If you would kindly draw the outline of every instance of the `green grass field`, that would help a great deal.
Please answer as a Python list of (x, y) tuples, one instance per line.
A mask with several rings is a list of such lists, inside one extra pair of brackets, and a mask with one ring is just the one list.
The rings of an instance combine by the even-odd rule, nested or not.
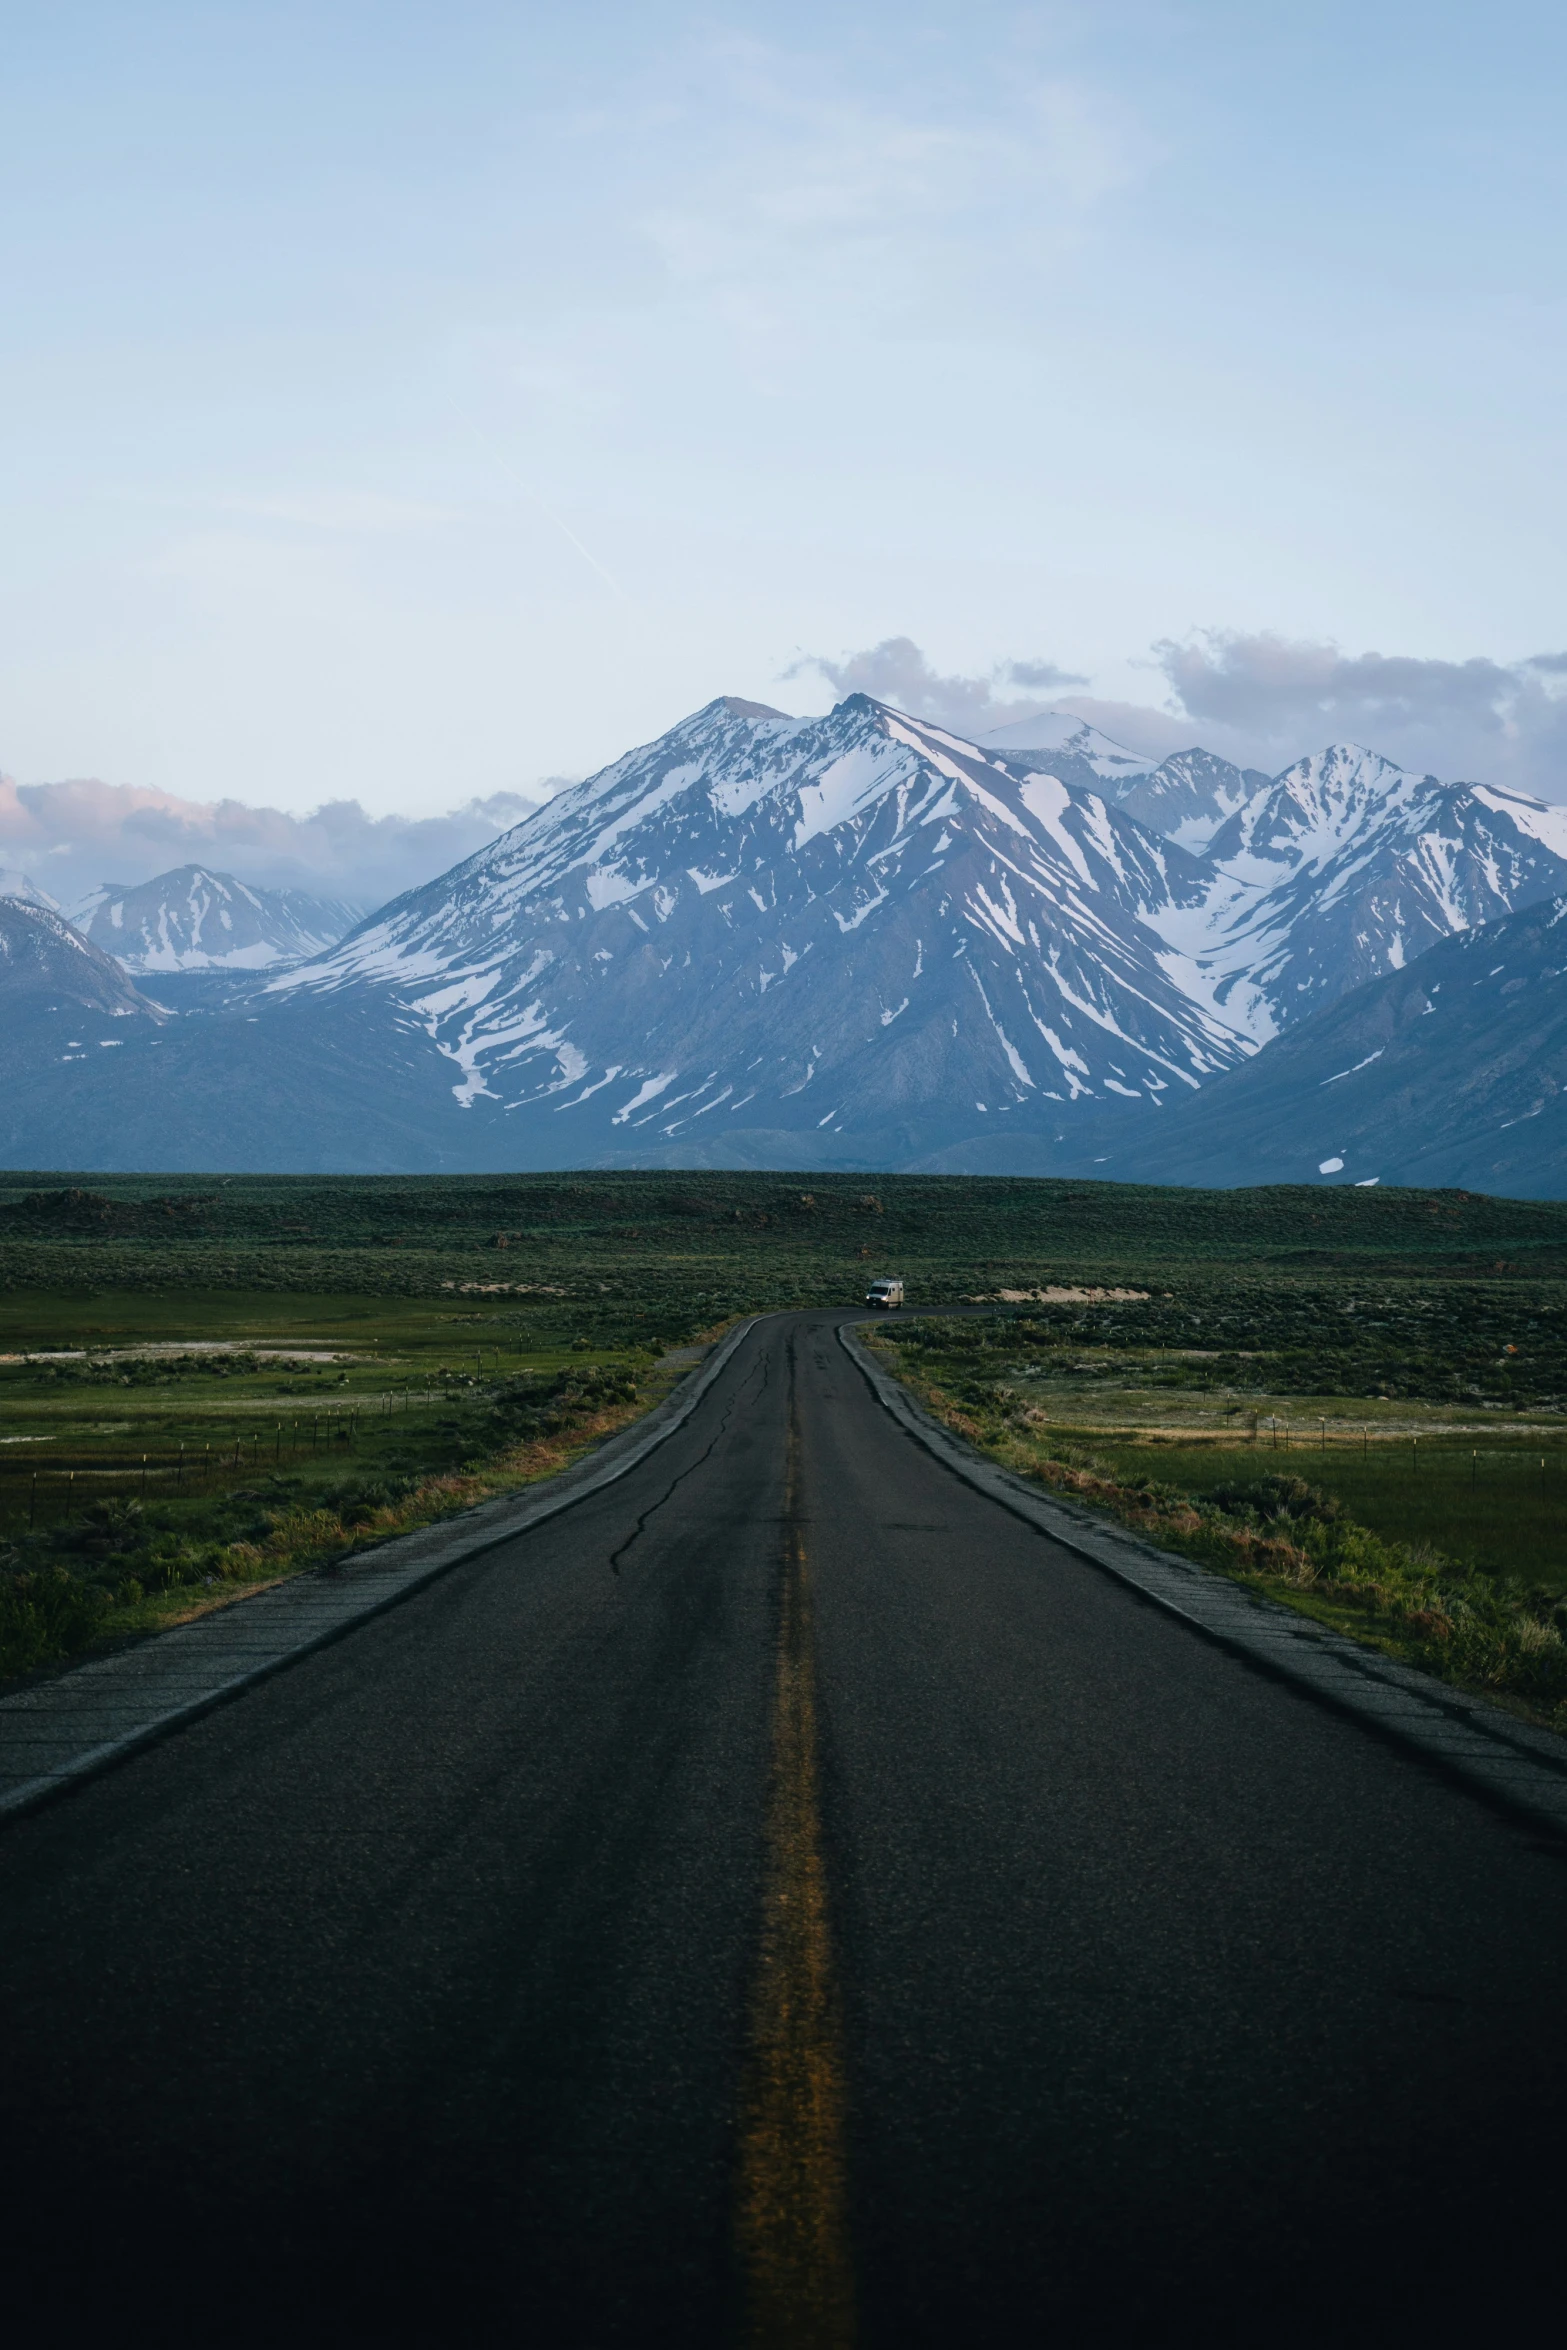
[(1567, 1592), (1567, 1431), (1472, 1443), (1466, 1436), (1424, 1435), (1412, 1443), (1384, 1435), (1365, 1443), (1344, 1435), (1324, 1445), (1303, 1429), (1288, 1446), (1273, 1445), (1264, 1432), (1257, 1446), (1117, 1439), (1112, 1433), (1080, 1426), (1052, 1431), (1063, 1444), (1087, 1448), (1129, 1484), (1148, 1477), (1199, 1497), (1272, 1474), (1297, 1475), (1338, 1500), (1357, 1521), (1391, 1540), (1432, 1546), (1461, 1564), (1493, 1573), (1521, 1575), (1557, 1594)]
[[(1555, 1589), (1567, 1589), (1566, 1315), (1554, 1284), (1413, 1284), (1335, 1289), (1319, 1280), (1280, 1287), (1247, 1275), (1221, 1291), (1187, 1282), (1169, 1296), (1033, 1308), (1004, 1324), (937, 1318), (909, 1325), (905, 1349), (960, 1406), (1031, 1423), (1042, 1441), (1088, 1450), (1122, 1476), (1160, 1481), (1195, 1495), (1272, 1472), (1302, 1476), (1338, 1498), (1366, 1525), (1392, 1539), (1434, 1545), (1459, 1562), (1492, 1572), (1526, 1574)], [(1195, 1335), (1226, 1342), (1205, 1347), (1150, 1343)]]
[(917, 1303), (950, 1301), (976, 1289), (1110, 1275), (1169, 1287), (1172, 1275), (1222, 1283), (1251, 1272), (1284, 1287), (1303, 1277), (1493, 1283), (1567, 1282), (1567, 1203), (1497, 1200), (1454, 1192), (1271, 1189), (1238, 1193), (1187, 1192), (1120, 1185), (902, 1176), (793, 1178), (696, 1173), (454, 1178), (15, 1176), (0, 1179), (0, 1289), (56, 1293), (238, 1289), (428, 1296), (448, 1280), (472, 1295), (538, 1300), (557, 1289), (586, 1317), (654, 1326), (704, 1304), (728, 1312), (770, 1304), (835, 1302), (869, 1269), (905, 1273)]
[(658, 1359), (743, 1312), (855, 1302), (877, 1273), (901, 1273), (917, 1310), (984, 1300), (995, 1319), (904, 1324), (911, 1353), (964, 1414), (1040, 1456), (1051, 1446), (1101, 1463), (1103, 1484), (1150, 1479), (1195, 1497), (1273, 1467), (1302, 1471), (1376, 1540), (1441, 1551), (1457, 1571), (1522, 1573), (1539, 1595), (1562, 1590), (1567, 1487), (1567, 1205), (1386, 1189), (1205, 1193), (1005, 1179), (628, 1174), (407, 1179), (79, 1177), (31, 1173), (0, 1178), (0, 1673), (169, 1616), (477, 1495), (485, 1480), (539, 1474), (668, 1387)]
[(545, 1380), (569, 1367), (651, 1362), (651, 1350), (599, 1345), (559, 1328), (528, 1328), (511, 1318), (411, 1298), (196, 1291), (99, 1297), (86, 1314), (73, 1297), (19, 1291), (0, 1299), (0, 1538), (51, 1523), (91, 1500), (133, 1497), (147, 1502), (186, 1499), (285, 1473), (303, 1489), (330, 1486), (350, 1469), (364, 1477), (452, 1467), (473, 1450), (496, 1380), (526, 1373)]
[(148, 1633), (275, 1580), (558, 1469), (579, 1449), (668, 1393), (675, 1371), (660, 1368), (661, 1339), (578, 1329), (576, 1315), (554, 1298), (525, 1313), (508, 1303), (474, 1304), (435, 1283), (435, 1296), (183, 1287), (168, 1285), (0, 1293), (0, 1677), (54, 1664), (94, 1645)]

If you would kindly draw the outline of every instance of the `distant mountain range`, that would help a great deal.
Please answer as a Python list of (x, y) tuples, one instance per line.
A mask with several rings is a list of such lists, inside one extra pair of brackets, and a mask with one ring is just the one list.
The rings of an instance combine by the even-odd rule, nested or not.
[[(1403, 1022), (1416, 973), (1505, 929), (1515, 958), (1567, 895), (1567, 812), (1513, 792), (1410, 775), (1361, 747), (1335, 744), (1271, 778), (1194, 748), (1153, 764), (1064, 712), (1005, 728), (978, 745), (856, 694), (820, 718), (723, 698), (559, 797), (443, 876), (355, 924), (351, 907), (248, 887), (197, 866), (93, 899), (80, 947), (129, 971), (110, 1054), (21, 1019), (0, 1054), (13, 1105), (0, 1119), (0, 1149), (33, 1165), (386, 1169), (644, 1164), (1082, 1169), (1138, 1179), (1236, 1181), (1288, 1164), (1291, 1180), (1387, 1180), (1425, 1146), (1442, 1090), (1467, 1102), (1457, 1152), (1491, 1151), (1497, 1189), (1551, 1188), (1549, 1099), (1520, 1111), (1544, 1140), (1492, 1148), (1490, 1092), (1469, 1063), (1496, 1059), (1525, 990), (1450, 1018), (1439, 996), (1415, 1043), (1380, 1050), (1416, 1090), (1407, 1100), (1320, 1068), (1356, 1020)], [(0, 883), (7, 937), (33, 926), (62, 1004), (86, 986), (59, 914)], [(1541, 1028), (1496, 1104), (1545, 1085), (1550, 1053)], [(1529, 1000), (1548, 1027), (1549, 979), (1529, 964)], [(1328, 1135), (1312, 1091), (1326, 1086), (1343, 1133)], [(200, 974), (226, 975), (220, 994), (180, 994)]]
[(35, 885), (26, 873), (14, 868), (0, 867), (0, 898), (43, 907), (56, 912), (60, 910), (56, 900)]
[(1567, 898), (1558, 897), (1439, 942), (1412, 964), (1355, 988), (1221, 1080), (1130, 1148), (1126, 1136), (1106, 1136), (1102, 1155), (1090, 1154), (1101, 1175), (1200, 1185), (1317, 1182), (1451, 1186), (1519, 1196), (1567, 1196)]
[(15, 1165), (76, 1163), (96, 1167), (125, 1163), (114, 1154), (111, 1106), (121, 1091), (96, 1064), (121, 1062), (128, 1046), (141, 1067), (132, 1039), (145, 1041), (163, 1025), (164, 1014), (141, 996), (118, 962), (93, 947), (55, 908), (9, 892), (0, 896), (0, 1157)]
[(197, 865), (213, 875), (270, 891), (296, 892), (327, 901), (349, 898), (364, 912), (439, 874), (533, 812), (539, 801), (504, 788), (461, 800), (441, 813), (373, 815), (352, 798), (334, 797), (305, 814), (230, 799), (192, 800), (150, 785), (112, 784), (90, 778), (26, 784), (0, 771), (0, 868), (30, 876), (50, 900), (69, 912), (82, 905), (106, 878), (126, 887), (161, 875), (161, 868)]
[(137, 886), (103, 885), (72, 913), (77, 926), (95, 944), (136, 974), (221, 970), (235, 972), (267, 969), (330, 949), (363, 916), (366, 909), (289, 890), (265, 890), (199, 865), (186, 865)]
[(1262, 1042), (1363, 980), (1407, 964), (1436, 941), (1567, 887), (1567, 811), (1497, 787), (1452, 785), (1413, 775), (1356, 746), (1335, 746), (1295, 764), (1263, 789), (1252, 789), (1212, 834), (1202, 854), (1210, 885), (1195, 917), (1182, 912), (1163, 925), (1165, 936), (1194, 958), (1216, 1009)]
[(551, 804), (537, 817), (273, 984), (273, 996), (393, 999), (450, 1062), (456, 1102), (550, 1162), (748, 1134), (744, 1151), (899, 1158), (971, 1130), (978, 1118), (1050, 1115), (1083, 1099), (1139, 1101), (1198, 1085), (1244, 1056), (1248, 1045), (1183, 985), (1147, 919), (1201, 895), (1194, 862), (1085, 789), (990, 760), (976, 747), (856, 695), (823, 718), (796, 720), (754, 704), (722, 700)]

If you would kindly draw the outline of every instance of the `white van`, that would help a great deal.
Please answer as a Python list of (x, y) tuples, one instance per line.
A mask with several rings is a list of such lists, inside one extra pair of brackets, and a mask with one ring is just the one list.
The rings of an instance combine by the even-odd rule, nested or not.
[(904, 1303), (904, 1284), (901, 1278), (887, 1277), (874, 1281), (867, 1292), (865, 1301), (868, 1306), (892, 1310), (900, 1309)]

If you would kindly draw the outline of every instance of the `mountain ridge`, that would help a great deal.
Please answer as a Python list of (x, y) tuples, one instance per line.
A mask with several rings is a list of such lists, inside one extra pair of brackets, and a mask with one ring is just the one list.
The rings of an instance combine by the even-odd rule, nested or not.
[(113, 954), (129, 971), (144, 974), (224, 970), (232, 972), (254, 971), (314, 955), (329, 947), (364, 917), (362, 910), (344, 902), (319, 899), (298, 890), (266, 890), (205, 865), (190, 863), (138, 884), (103, 884), (71, 912), (74, 925), (100, 949)]
[[(393, 1168), (673, 1164), (851, 1166), (1084, 1164), (1130, 1174), (1230, 1098), (1241, 1077), (1356, 983), (1388, 975), (1467, 926), (1567, 892), (1567, 813), (1517, 793), (1414, 776), (1356, 745), (1329, 745), (1269, 779), (1193, 747), (1154, 764), (1065, 712), (1000, 731), (988, 747), (858, 694), (804, 719), (740, 697), (721, 696), (306, 956), (274, 934), (236, 969), (235, 911), (262, 893), (218, 899), (205, 867), (158, 878), (150, 912), (116, 901), (167, 1000), (161, 1023), (72, 1094), (71, 1128), (116, 1165), (156, 1147), (161, 1164)], [(34, 1162), (63, 1163), (46, 1130), (62, 1096), (46, 1052), (33, 1085)]]
[(1082, 1162), (1109, 1177), (1223, 1187), (1270, 1182), (1451, 1186), (1516, 1196), (1567, 1197), (1567, 895), (1547, 900), (1435, 943), (1410, 966), (1364, 981), (1203, 1093), (1198, 1114), (1175, 1113), (1128, 1154), (1122, 1137), (1103, 1133)]
[[(933, 1115), (958, 1086), (981, 1115), (1082, 1095), (1087, 1078), (1125, 1095), (1199, 1082), (1247, 1047), (1168, 976), (1169, 955), (1141, 923), (1141, 908), (1199, 888), (1192, 861), (1098, 799), (1044, 775), (1014, 774), (962, 739), (856, 695), (820, 719), (741, 713), (721, 699), (569, 792), (442, 880), (383, 909), (330, 953), (277, 978), (267, 993), (391, 985), (461, 1070), (459, 1098), (542, 1104), (576, 1087), (569, 1109), (614, 1086), (610, 1125), (656, 1128), (659, 1143), (737, 1094), (775, 1127), (851, 1127)], [(938, 967), (963, 960), (962, 1006), (935, 983)], [(826, 945), (835, 977), (818, 993), (811, 959)], [(777, 1013), (786, 996), (799, 1012), (791, 1035)], [(629, 962), (629, 993), (602, 966)], [(811, 1087), (811, 1115), (789, 1108)]]

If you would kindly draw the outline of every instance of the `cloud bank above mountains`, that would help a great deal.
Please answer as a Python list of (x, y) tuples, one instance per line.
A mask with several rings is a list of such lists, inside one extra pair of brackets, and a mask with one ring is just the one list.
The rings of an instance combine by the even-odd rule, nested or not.
[(1206, 632), (1183, 643), (1164, 641), (1152, 649), (1173, 693), (1169, 706), (1188, 714), (1196, 726), (1246, 742), (1258, 765), (1330, 739), (1363, 741), (1406, 766), (1457, 779), (1511, 784), (1554, 800), (1567, 799), (1567, 654), (1546, 652), (1508, 665), (1483, 656), (1459, 661), (1366, 653), (1350, 656), (1331, 643), (1287, 639), (1272, 633)]
[[(1552, 801), (1567, 801), (1567, 653), (1543, 653), (1509, 664), (1483, 656), (1463, 660), (1345, 653), (1333, 642), (1288, 638), (1277, 633), (1210, 630), (1155, 643), (1145, 666), (1161, 675), (1168, 690), (1161, 705), (1106, 699), (1076, 691), (1091, 681), (1044, 660), (1008, 660), (978, 674), (942, 674), (909, 637), (896, 637), (839, 658), (804, 655), (782, 673), (785, 679), (818, 672), (841, 694), (860, 690), (963, 735), (979, 735), (1052, 706), (1074, 711), (1138, 752), (1160, 758), (1197, 742), (1242, 764), (1278, 771), (1303, 754), (1336, 741), (1358, 741), (1412, 770), (1454, 780), (1509, 784)], [(1007, 698), (1006, 687), (1035, 689), (1027, 698)]]
[[(969, 737), (1039, 713), (1061, 689), (1087, 686), (1089, 679), (1045, 661), (1004, 661), (980, 676), (942, 675), (936, 671), (919, 646), (906, 636), (892, 638), (836, 661), (822, 654), (804, 655), (783, 672), (785, 682), (815, 671), (827, 679), (839, 698), (859, 692)], [(1028, 699), (1005, 700), (1000, 689), (1006, 685), (1033, 689)]]
[[(1514, 663), (1345, 652), (1335, 643), (1212, 629), (1156, 643), (1141, 666), (1164, 687), (1162, 701), (1113, 700), (1082, 691), (1093, 681), (1042, 656), (1004, 658), (975, 673), (942, 670), (909, 635), (892, 636), (843, 654), (801, 653), (782, 673), (782, 680), (823, 679), (836, 700), (858, 691), (972, 739), (1052, 707), (1072, 710), (1139, 753), (1159, 759), (1196, 742), (1243, 765), (1276, 771), (1330, 742), (1358, 741), (1406, 767), (1449, 780), (1510, 784), (1553, 802), (1567, 802), (1567, 653), (1542, 653)], [(373, 815), (352, 797), (330, 801), (303, 815), (227, 797), (206, 803), (151, 787), (86, 780), (21, 784), (0, 776), (0, 866), (24, 872), (66, 908), (106, 881), (132, 885), (183, 863), (202, 862), (261, 886), (305, 889), (371, 910), (448, 869), (517, 822), (570, 777), (546, 778), (536, 799), (503, 790), (425, 816)]]
[(130, 885), (181, 865), (197, 861), (261, 886), (293, 888), (348, 901), (368, 911), (446, 870), (528, 814), (537, 802), (505, 790), (428, 817), (372, 816), (353, 798), (330, 802), (303, 816), (228, 798), (205, 804), (147, 787), (84, 780), (24, 785), (0, 777), (0, 866), (21, 870), (67, 909), (104, 881)]

